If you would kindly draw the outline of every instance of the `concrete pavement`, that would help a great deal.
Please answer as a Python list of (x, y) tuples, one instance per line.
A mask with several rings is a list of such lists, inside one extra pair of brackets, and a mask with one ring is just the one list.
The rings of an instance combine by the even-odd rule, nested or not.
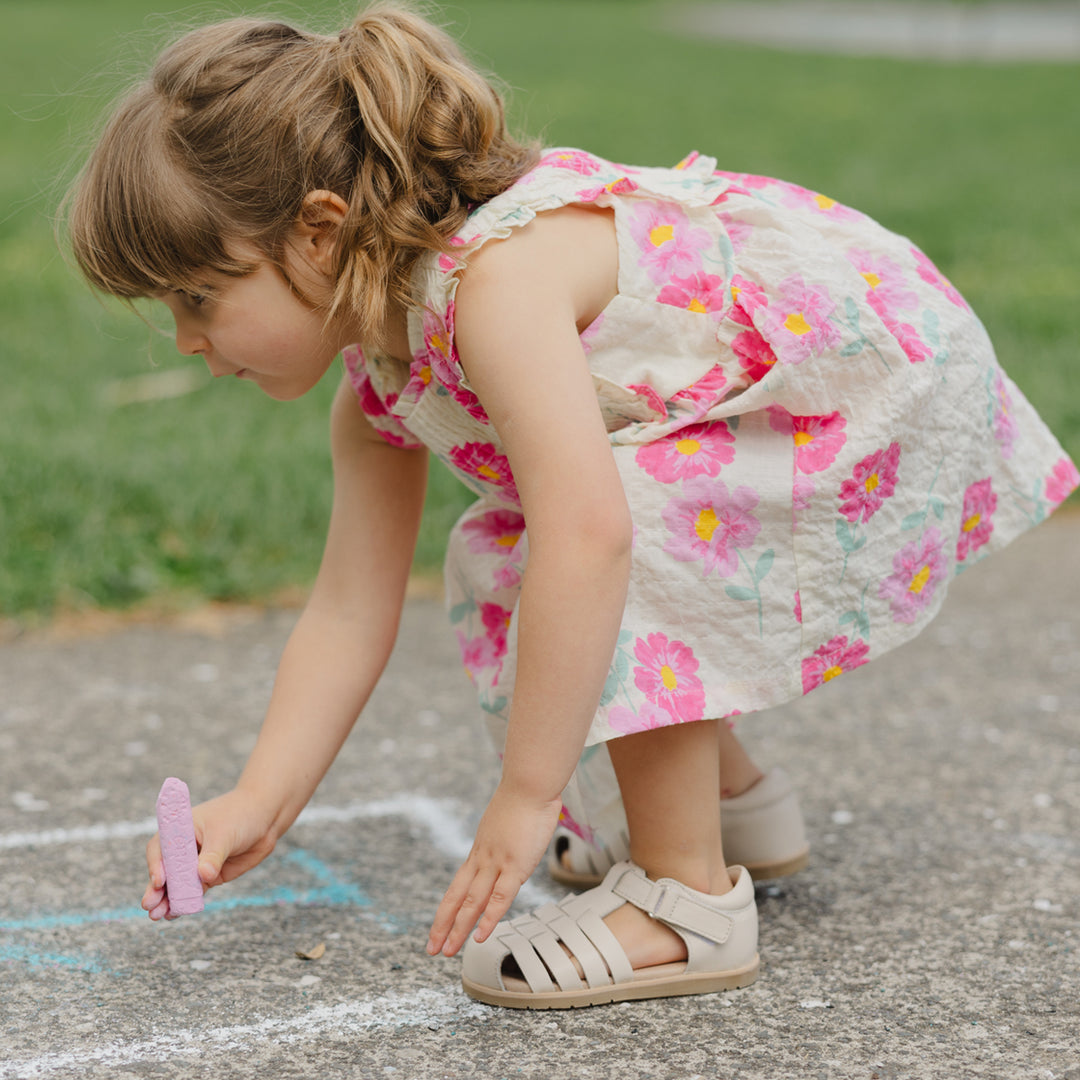
[[(225, 617), (203, 629), (151, 625), (65, 641), (31, 636), (0, 650), (0, 1077), (158, 1077), (629, 1078), (1057, 1078), (1080, 1075), (1080, 514), (1063, 513), (956, 582), (942, 615), (919, 640), (787, 707), (742, 721), (741, 732), (765, 764), (783, 763), (800, 787), (813, 846), (811, 866), (797, 877), (760, 888), (762, 973), (754, 987), (726, 995), (646, 1002), (567, 1013), (524, 1013), (487, 1009), (460, 995), (458, 961), (429, 959), (423, 952), (427, 923), (497, 776), (495, 766), (435, 600), (410, 601), (392, 668), (304, 818), (262, 867), (212, 897), (204, 914), (153, 926), (137, 908), (144, 875), (141, 853), (159, 785), (167, 774), (184, 777), (198, 799), (230, 786), (254, 738), (292, 612)], [(529, 885), (529, 905), (560, 893), (541, 868)], [(296, 957), (321, 942), (327, 950), (318, 961)]]

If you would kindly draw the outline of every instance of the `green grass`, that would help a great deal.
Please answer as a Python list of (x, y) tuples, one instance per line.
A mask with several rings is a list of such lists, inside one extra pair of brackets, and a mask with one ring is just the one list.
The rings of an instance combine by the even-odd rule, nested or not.
[[(50, 224), (60, 177), (78, 157), (88, 128), (136, 57), (148, 57), (167, 23), (147, 0), (6, 0), (0, 54), (0, 141), (0, 318), (0, 613), (46, 613), (59, 607), (129, 604), (160, 595), (256, 600), (313, 578), (331, 497), (325, 422), (334, 376), (298, 403), (276, 404), (241, 382), (204, 386), (183, 397), (118, 407), (109, 403), (110, 385), (120, 378), (192, 365), (130, 313), (92, 297), (55, 251)], [(1080, 142), (1076, 138), (1077, 65), (964, 66), (805, 56), (675, 38), (664, 31), (662, 6), (621, 0), (461, 0), (445, 9), (475, 56), (514, 88), (512, 116), (551, 143), (581, 145), (605, 156), (642, 164), (675, 162), (693, 147), (719, 157), (722, 167), (784, 176), (864, 209), (926, 248), (981, 312), (1007, 368), (1074, 456), (1080, 456), (1080, 366), (1077, 362), (1076, 299), (1080, 292)], [(448, 475), (436, 469), (417, 564), (437, 568), (446, 528), (469, 498)], [(341, 5), (312, 2), (305, 17), (326, 27), (340, 25)], [(191, 22), (220, 13), (203, 7), (185, 11)]]

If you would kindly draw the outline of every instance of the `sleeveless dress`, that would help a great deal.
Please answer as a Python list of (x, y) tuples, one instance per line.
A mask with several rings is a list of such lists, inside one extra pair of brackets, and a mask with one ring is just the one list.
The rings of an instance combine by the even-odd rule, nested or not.
[(411, 364), (348, 348), (345, 363), (366, 414), (386, 440), (401, 447), (425, 444), (480, 497), (451, 532), (445, 574), (450, 620), (497, 745), (502, 743), (514, 679), (517, 602), (528, 557), (528, 534), (504, 450), (460, 366), (454, 342), (454, 299), (459, 272), (479, 245), (508, 236), (539, 213), (573, 203), (612, 208), (619, 252), (618, 296), (580, 336), (635, 525), (630, 591), (608, 678), (562, 822), (590, 838), (597, 810), (617, 796), (606, 753), (589, 768), (605, 740), (658, 726), (759, 711), (808, 692), (915, 636), (938, 612), (950, 580), (1046, 517), (1080, 481), (1076, 468), (998, 363), (985, 330), (960, 294), (915, 245), (829, 197), (775, 179), (716, 171), (714, 160), (693, 153), (674, 168), (628, 168), (575, 149), (554, 149), (510, 189), (473, 211), (446, 254), (421, 258), (414, 275), (416, 304), (410, 315)]

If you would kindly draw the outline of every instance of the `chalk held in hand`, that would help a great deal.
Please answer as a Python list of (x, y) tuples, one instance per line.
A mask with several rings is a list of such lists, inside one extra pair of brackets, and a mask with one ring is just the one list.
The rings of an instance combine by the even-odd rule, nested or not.
[(198, 873), (198, 854), (188, 786), (178, 778), (168, 778), (162, 786), (156, 804), (157, 820), (165, 877), (165, 888), (171, 915), (183, 915), (201, 912), (204, 908), (202, 883)]

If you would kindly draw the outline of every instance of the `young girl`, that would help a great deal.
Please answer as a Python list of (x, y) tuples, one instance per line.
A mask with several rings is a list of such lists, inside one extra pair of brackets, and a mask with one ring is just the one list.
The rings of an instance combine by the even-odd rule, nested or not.
[[(450, 612), (465, 664), (502, 747), (502, 773), (467, 857), (434, 916), (427, 951), (464, 955), (464, 989), (492, 1004), (546, 1008), (732, 988), (752, 982), (757, 970), (756, 915), (748, 861), (764, 874), (790, 872), (806, 860), (800, 819), (783, 774), (761, 775), (723, 719), (788, 701), (916, 635), (939, 609), (949, 580), (1042, 518), (1077, 485), (1078, 472), (997, 363), (983, 328), (956, 290), (914, 245), (826, 196), (768, 178), (723, 172), (695, 153), (673, 168), (626, 168), (577, 149), (542, 150), (507, 135), (499, 99), (439, 30), (397, 6), (377, 5), (331, 38), (272, 22), (230, 21), (183, 37), (118, 107), (72, 194), (68, 213), (74, 252), (91, 283), (112, 295), (160, 298), (175, 316), (177, 348), (282, 400), (305, 394), (343, 352), (346, 371), (330, 416), (336, 493), (324, 559), (312, 595), (286, 647), (259, 741), (235, 788), (194, 811), (205, 887), (235, 879), (267, 856), (313, 793), (370, 695), (394, 641), (423, 500), (427, 447), (480, 496), (450, 536), (446, 574)], [(599, 886), (523, 918), (500, 922), (562, 821), (554, 872)], [(157, 838), (148, 847), (150, 918), (170, 914)], [(721, 843), (727, 817), (741, 829)]]

